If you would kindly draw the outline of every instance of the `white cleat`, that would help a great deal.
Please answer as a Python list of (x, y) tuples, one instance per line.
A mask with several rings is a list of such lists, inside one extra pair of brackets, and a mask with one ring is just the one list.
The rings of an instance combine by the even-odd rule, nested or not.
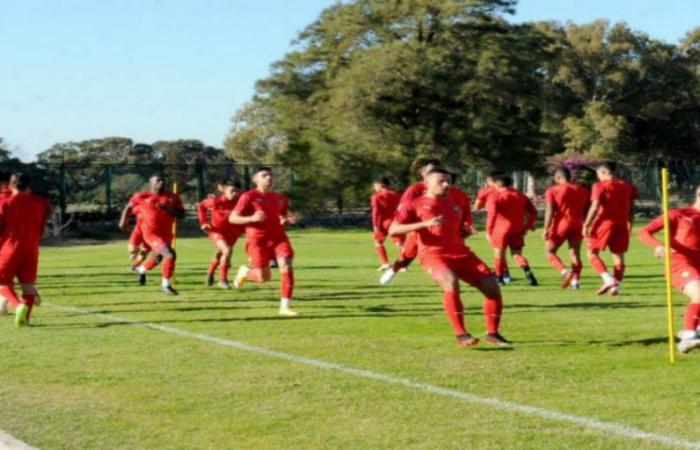
[(700, 347), (700, 338), (696, 337), (695, 338), (683, 339), (677, 344), (677, 348), (679, 352), (685, 354), (698, 347)]
[(573, 279), (571, 282), (570, 287), (571, 289), (576, 290), (580, 289), (580, 281), (577, 279)]
[(504, 275), (503, 279), (503, 283), (506, 285), (510, 285), (512, 282), (512, 277), (511, 279), (510, 275)]
[(294, 317), (299, 315), (299, 313), (295, 311), (288, 307), (282, 306), (279, 310), (278, 314), (281, 316), (290, 317)]
[(246, 280), (246, 278), (250, 270), (247, 266), (243, 265), (239, 268), (233, 283), (235, 288), (239, 289), (242, 287)]
[(391, 268), (391, 265), (389, 264), (382, 264), (377, 270), (378, 272), (382, 272), (386, 270)]
[(8, 305), (8, 301), (4, 298), (0, 298), (0, 316), (8, 315), (9, 313)]
[(392, 281), (396, 274), (396, 272), (392, 269), (394, 268), (389, 268), (384, 272), (380, 278), (380, 284), (382, 285), (386, 285)]

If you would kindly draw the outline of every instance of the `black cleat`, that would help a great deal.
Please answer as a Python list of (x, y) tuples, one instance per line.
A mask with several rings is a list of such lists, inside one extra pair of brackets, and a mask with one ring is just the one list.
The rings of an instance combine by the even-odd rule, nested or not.
[(213, 286), (214, 282), (214, 275), (212, 274), (208, 274), (207, 277), (206, 282), (206, 286), (210, 287)]
[(498, 333), (487, 333), (485, 337), (486, 342), (500, 346), (506, 347), (511, 345), (511, 342), (509, 341)]
[(138, 281), (141, 286), (144, 286), (146, 283), (146, 273), (139, 273), (138, 276)]
[(529, 284), (532, 286), (538, 286), (538, 282), (531, 270), (524, 270), (526, 278), (529, 280)]
[(180, 294), (171, 286), (163, 286), (162, 289), (163, 292), (168, 295), (175, 296)]
[(497, 276), (497, 282), (499, 286), (505, 286), (506, 282), (505, 284), (504, 280), (502, 276)]

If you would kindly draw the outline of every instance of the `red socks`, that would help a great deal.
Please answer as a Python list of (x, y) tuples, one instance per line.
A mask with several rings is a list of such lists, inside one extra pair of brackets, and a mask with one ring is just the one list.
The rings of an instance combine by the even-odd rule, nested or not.
[(700, 303), (690, 303), (687, 307), (685, 313), (685, 330), (696, 330), (700, 321)]
[(582, 265), (580, 262), (577, 264), (572, 264), (572, 270), (574, 277), (574, 279), (580, 279), (581, 274), (582, 270)]
[(216, 257), (212, 259), (208, 268), (207, 273), (209, 275), (213, 275), (218, 267), (219, 266), (219, 262), (218, 257)]
[(388, 256), (386, 248), (384, 244), (376, 243), (375, 248), (380, 258), (382, 266), (389, 263)]
[(22, 302), (17, 296), (12, 286), (0, 286), (0, 296), (4, 297), (15, 310)]
[(280, 273), (280, 294), (281, 298), (291, 299), (292, 297), (294, 281), (293, 271), (290, 267), (289, 271), (283, 272)]
[(227, 281), (228, 279), (228, 273), (231, 266), (229, 265), (231, 264), (222, 264), (220, 270), (220, 279), (224, 281)]
[(626, 265), (622, 264), (620, 265), (616, 265), (614, 268), (614, 277), (618, 282), (622, 282), (624, 275), (625, 270), (625, 266)]
[(524, 269), (529, 268), (529, 262), (523, 255), (517, 254), (513, 256), (513, 258), (520, 268)]
[(498, 277), (502, 277), (505, 273), (506, 272), (506, 268), (505, 259), (500, 257), (496, 257), (494, 260), (494, 268), (495, 272)]
[(175, 258), (165, 258), (163, 262), (162, 273), (163, 278), (170, 279), (172, 278), (174, 272), (175, 266)]
[(607, 272), (607, 267), (598, 254), (592, 254), (590, 257), (591, 266), (598, 275), (600, 275)]
[(554, 254), (550, 254), (548, 258), (551, 265), (560, 272), (560, 273), (566, 269), (566, 267), (558, 255)]
[(493, 334), (498, 332), (502, 311), (503, 305), (501, 297), (499, 296), (495, 298), (484, 298), (483, 303), (483, 310), (486, 323), (487, 333)]
[(464, 318), (463, 305), (460, 299), (459, 293), (455, 291), (445, 291), (443, 295), (443, 306), (454, 331), (456, 336), (466, 334), (466, 331), (464, 323)]

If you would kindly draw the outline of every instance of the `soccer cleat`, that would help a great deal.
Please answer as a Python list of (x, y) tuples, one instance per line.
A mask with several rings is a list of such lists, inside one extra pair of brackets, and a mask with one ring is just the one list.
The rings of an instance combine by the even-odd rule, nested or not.
[(531, 270), (526, 270), (525, 273), (526, 278), (529, 280), (529, 284), (532, 286), (538, 286), (538, 282)]
[(15, 327), (20, 328), (26, 326), (29, 324), (27, 316), (28, 316), (29, 308), (27, 304), (22, 304), (15, 310)]
[(290, 317), (294, 317), (299, 315), (299, 313), (293, 310), (287, 306), (281, 306), (278, 313), (281, 316)]
[(506, 347), (511, 345), (511, 342), (509, 341), (498, 333), (487, 333), (485, 337), (485, 341), (496, 345)]
[(212, 274), (207, 274), (206, 282), (205, 283), (207, 287), (209, 287), (213, 286), (214, 282), (214, 275)]
[(382, 272), (392, 267), (391, 266), (390, 264), (382, 264), (377, 270), (377, 271)]
[(139, 285), (144, 286), (146, 283), (146, 273), (139, 273), (138, 276), (138, 281)]
[(602, 285), (597, 291), (596, 294), (598, 295), (602, 295), (609, 292), (612, 288), (617, 287), (617, 282), (613, 280), (612, 282), (607, 282)]
[(572, 272), (568, 272), (563, 275), (563, 276), (561, 280), (561, 284), (560, 285), (561, 289), (567, 289), (572, 283), (574, 275)]
[(233, 283), (235, 288), (240, 289), (244, 284), (247, 278), (248, 273), (250, 270), (247, 266), (243, 265), (241, 265), (237, 273)]
[(576, 279), (573, 279), (571, 282), (571, 289), (576, 290), (580, 289), (580, 280)]
[(619, 295), (619, 283), (618, 283), (609, 290), (608, 293), (611, 296), (615, 296)]
[(400, 273), (404, 273), (408, 272), (408, 267), (401, 267), (399, 270)]
[(173, 287), (169, 285), (167, 286), (162, 286), (162, 290), (165, 294), (173, 296), (175, 296), (179, 295), (178, 291), (173, 288)]
[(8, 301), (4, 298), (0, 298), (0, 316), (8, 315), (9, 314), (8, 305)]
[(384, 272), (380, 278), (380, 284), (382, 285), (386, 285), (392, 281), (396, 274), (396, 272), (392, 269), (394, 268), (389, 268)]
[(512, 278), (509, 273), (506, 273), (502, 278), (503, 283), (504, 285), (508, 285), (512, 283)]
[(696, 348), (700, 347), (700, 339), (696, 336), (695, 338), (683, 339), (677, 344), (677, 348), (680, 353), (686, 354)]
[(217, 284), (217, 285), (220, 289), (224, 289), (226, 290), (231, 289), (231, 287), (228, 281), (224, 280), (220, 280)]
[(457, 345), (462, 348), (467, 348), (475, 346), (479, 344), (479, 339), (474, 337), (469, 334), (462, 334), (464, 335), (457, 336)]
[(503, 276), (497, 276), (497, 282), (499, 286), (505, 286), (506, 284)]

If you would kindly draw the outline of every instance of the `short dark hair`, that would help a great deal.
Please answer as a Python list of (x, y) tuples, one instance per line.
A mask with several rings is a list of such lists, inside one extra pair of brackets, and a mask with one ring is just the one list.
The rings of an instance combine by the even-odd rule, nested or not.
[(9, 183), (10, 179), (12, 174), (9, 171), (5, 170), (0, 170), (0, 183)]
[(502, 173), (493, 177), (494, 182), (499, 183), (506, 187), (511, 187), (513, 184), (513, 178), (510, 176)]
[(154, 172), (149, 178), (149, 179), (154, 178), (159, 178), (163, 180), (166, 180), (166, 176), (165, 173), (161, 172)]
[(220, 179), (217, 183), (218, 185), (225, 186), (232, 186), (237, 188), (241, 188), (241, 184), (240, 181), (234, 179), (229, 177), (225, 177)]
[(391, 183), (390, 182), (389, 178), (385, 176), (382, 176), (375, 178), (374, 183), (379, 184), (383, 186), (390, 186)]
[(499, 176), (504, 174), (500, 171), (491, 171), (485, 176), (488, 178), (494, 179)]
[(14, 188), (19, 191), (25, 191), (31, 187), (31, 178), (28, 174), (20, 173), (16, 173), (12, 178), (14, 184)]
[(451, 180), (452, 179), (453, 174), (446, 169), (442, 167), (436, 166), (431, 169), (426, 175), (441, 174), (449, 176)]
[(571, 172), (569, 168), (562, 166), (558, 166), (554, 171), (554, 175), (560, 174), (567, 181), (571, 181)]
[(417, 173), (421, 171), (425, 167), (429, 165), (438, 166), (441, 164), (440, 160), (436, 158), (428, 157), (419, 157), (411, 164), (411, 168), (413, 172)]
[(606, 161), (600, 163), (596, 165), (596, 169), (604, 169), (608, 170), (611, 174), (614, 174), (616, 170), (616, 163), (611, 161)]
[(268, 166), (257, 166), (253, 172), (254, 175), (259, 173), (262, 172), (268, 172), (272, 173), (272, 167)]

